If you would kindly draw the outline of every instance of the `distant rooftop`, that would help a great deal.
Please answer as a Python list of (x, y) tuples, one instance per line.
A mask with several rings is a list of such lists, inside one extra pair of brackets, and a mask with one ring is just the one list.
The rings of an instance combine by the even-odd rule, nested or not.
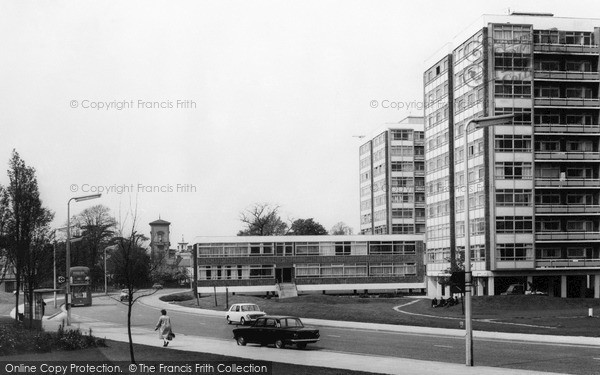
[(551, 13), (546, 13), (526, 12), (520, 12), (514, 11), (509, 14), (512, 16), (531, 16), (548, 17), (552, 17), (555, 15)]
[(170, 225), (171, 223), (167, 221), (160, 219), (154, 221), (149, 223), (149, 225)]
[(422, 116), (408, 116), (398, 122), (398, 124), (423, 124), (424, 122), (424, 117)]
[(415, 131), (424, 131), (424, 117), (420, 116), (408, 116), (403, 119), (397, 122), (392, 122), (381, 125), (374, 128), (366, 134), (362, 136), (366, 141), (361, 144), (361, 146), (369, 142), (382, 133), (391, 129), (412, 129)]

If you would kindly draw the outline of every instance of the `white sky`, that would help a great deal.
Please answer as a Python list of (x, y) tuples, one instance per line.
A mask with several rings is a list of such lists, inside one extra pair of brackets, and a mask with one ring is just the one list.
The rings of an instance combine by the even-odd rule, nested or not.
[[(50, 2), (8, 1), (0, 2), (0, 162), (6, 166), (0, 175), (0, 183), (7, 184), (5, 170), (14, 147), (29, 165), (36, 167), (43, 203), (56, 213), (55, 227), (66, 222), (68, 198), (89, 194), (91, 187), (134, 185), (133, 193), (105, 193), (100, 200), (71, 204), (74, 213), (99, 202), (111, 208), (116, 217), (129, 211), (130, 203), (138, 200), (139, 231), (150, 232), (147, 223), (159, 217), (170, 221), (173, 247), (184, 234), (187, 241), (196, 236), (235, 235), (241, 227), (239, 212), (256, 202), (280, 204), (282, 218), (314, 218), (328, 229), (340, 220), (359, 230), (358, 148), (362, 140), (352, 136), (366, 134), (386, 122), (396, 122), (408, 115), (421, 115), (422, 75), (425, 61), (482, 14), (505, 14), (510, 10), (549, 12), (561, 17), (598, 17), (600, 5), (596, 0), (586, 1), (252, 1), (54, 1)], [(196, 102), (196, 109), (138, 109), (138, 100), (170, 102), (187, 99)], [(193, 184), (197, 192), (135, 192), (139, 186)], [(81, 108), (89, 102), (134, 101), (133, 108), (102, 110)], [(412, 103), (413, 110), (370, 108), (371, 100)]]

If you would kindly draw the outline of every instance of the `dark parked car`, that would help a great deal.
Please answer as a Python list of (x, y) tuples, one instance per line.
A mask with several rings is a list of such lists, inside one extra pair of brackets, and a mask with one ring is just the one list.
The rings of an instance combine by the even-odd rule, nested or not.
[(506, 291), (501, 293), (501, 295), (516, 295), (525, 294), (525, 290), (524, 285), (520, 284), (511, 284), (507, 289)]
[(290, 316), (266, 316), (257, 318), (252, 326), (241, 328), (237, 328), (233, 330), (234, 338), (238, 344), (243, 346), (249, 343), (257, 343), (263, 345), (274, 344), (276, 348), (283, 348), (287, 345), (295, 344), (300, 349), (304, 349), (308, 343), (314, 343), (319, 341), (319, 330), (306, 328), (304, 326), (299, 318)]

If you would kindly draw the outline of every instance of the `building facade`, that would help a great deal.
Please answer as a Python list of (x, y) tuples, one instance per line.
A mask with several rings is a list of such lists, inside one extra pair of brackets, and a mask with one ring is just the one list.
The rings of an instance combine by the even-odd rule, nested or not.
[(421, 235), (346, 235), (334, 236), (324, 235), (320, 236), (248, 236), (226, 237), (199, 237), (194, 241), (193, 250), (197, 257), (198, 271), (197, 287), (198, 293), (228, 292), (262, 293), (279, 293), (283, 285), (291, 286), (296, 293), (320, 292), (325, 293), (357, 293), (383, 291), (411, 290), (422, 293), (425, 289), (425, 269), (423, 260), (424, 248)]
[(424, 187), (425, 167), (423, 117), (408, 117), (398, 123), (388, 125), (380, 130), (360, 147), (359, 154), (360, 192), (360, 234), (425, 234), (425, 198)]
[[(434, 59), (424, 73), (426, 159), (427, 249), (426, 257), (429, 295), (445, 294), (439, 282), (453, 265), (460, 266), (465, 250), (465, 226), (469, 224), (471, 260), (476, 295), (494, 295), (503, 292), (510, 284), (517, 283), (561, 297), (600, 296), (600, 137), (599, 60), (600, 20), (559, 18), (548, 14), (513, 14), (505, 16), (486, 16), (454, 40), (452, 50)], [(471, 119), (513, 113), (512, 123), (487, 128), (465, 127)], [(470, 211), (469, 222), (465, 223), (465, 201), (468, 192)], [(463, 150), (467, 141), (466, 156)]]

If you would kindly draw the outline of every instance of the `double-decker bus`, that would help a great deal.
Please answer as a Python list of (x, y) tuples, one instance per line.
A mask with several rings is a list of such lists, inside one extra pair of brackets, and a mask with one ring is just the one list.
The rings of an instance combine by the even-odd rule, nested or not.
[(71, 279), (70, 283), (71, 295), (71, 306), (89, 306), (92, 304), (91, 279), (90, 269), (88, 267), (80, 266), (70, 268), (70, 275)]

